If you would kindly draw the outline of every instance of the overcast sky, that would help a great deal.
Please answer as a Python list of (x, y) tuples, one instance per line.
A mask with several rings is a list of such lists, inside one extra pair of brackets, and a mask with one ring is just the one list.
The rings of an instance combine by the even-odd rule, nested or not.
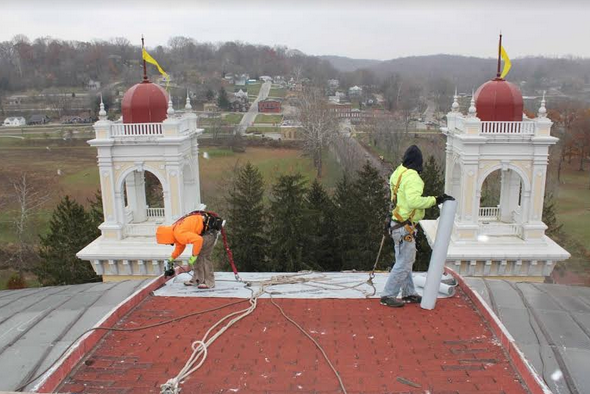
[(283, 45), (314, 55), (337, 55), (358, 58), (387, 59), (406, 56), (446, 53), (493, 58), (497, 53), (497, 34), (502, 30), (506, 50), (511, 58), (533, 55), (590, 57), (590, 2), (565, 0), (513, 0), (481, 1), (441, 0), (437, 1), (407, 0), (360, 1), (284, 0), (219, 0), (213, 1), (191, 0), (143, 0), (1, 0), (0, 27), (0, 40), (10, 40), (15, 34), (24, 34), (32, 39), (42, 35), (71, 40), (107, 39), (122, 35), (138, 45), (143, 32), (148, 47), (167, 43), (170, 37), (182, 35), (202, 41), (217, 42), (237, 40), (254, 44)]

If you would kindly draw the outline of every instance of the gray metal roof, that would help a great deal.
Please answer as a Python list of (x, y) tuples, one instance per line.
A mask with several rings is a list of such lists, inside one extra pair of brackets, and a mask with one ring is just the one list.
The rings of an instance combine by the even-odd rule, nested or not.
[(0, 390), (13, 390), (49, 367), (70, 344), (82, 333), (93, 326), (117, 305), (147, 281), (124, 281), (113, 283), (95, 283), (78, 285), (36, 288), (18, 290), (0, 291)]
[(506, 281), (475, 278), (466, 278), (467, 283), (482, 296), (507, 328), (527, 358), (541, 375), (551, 390), (559, 394), (588, 392), (590, 383), (590, 288), (584, 287)]

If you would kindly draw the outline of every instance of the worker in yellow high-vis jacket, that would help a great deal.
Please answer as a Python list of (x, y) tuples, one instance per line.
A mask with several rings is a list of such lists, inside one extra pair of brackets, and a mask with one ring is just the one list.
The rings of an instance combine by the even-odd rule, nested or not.
[[(408, 303), (421, 303), (421, 297), (416, 293), (412, 277), (412, 269), (416, 256), (416, 244), (415, 240), (417, 229), (417, 224), (424, 216), (426, 209), (453, 198), (445, 194), (437, 197), (431, 196), (423, 196), (424, 183), (420, 176), (423, 166), (423, 158), (420, 149), (413, 144), (405, 152), (402, 163), (390, 177), (391, 199), (395, 205), (388, 228), (394, 243), (395, 253), (395, 263), (389, 275), (380, 299), (381, 304), (392, 307), (401, 307)], [(401, 290), (402, 296), (401, 300), (397, 298)]]

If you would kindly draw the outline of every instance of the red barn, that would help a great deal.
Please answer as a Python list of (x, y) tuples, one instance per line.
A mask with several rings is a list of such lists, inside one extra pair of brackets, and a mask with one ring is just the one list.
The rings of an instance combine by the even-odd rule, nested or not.
[(281, 111), (281, 101), (277, 100), (267, 99), (268, 100), (263, 100), (258, 102), (258, 111), (262, 113), (280, 113)]

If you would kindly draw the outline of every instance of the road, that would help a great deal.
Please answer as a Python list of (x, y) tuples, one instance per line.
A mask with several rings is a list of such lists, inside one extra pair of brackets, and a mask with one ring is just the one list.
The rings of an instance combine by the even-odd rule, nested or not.
[(256, 117), (258, 114), (258, 102), (267, 98), (272, 84), (271, 82), (264, 82), (261, 87), (258, 96), (255, 101), (251, 105), (249, 111), (245, 114), (239, 124), (238, 128), (238, 132), (243, 135), (246, 131), (248, 127), (252, 126)]

